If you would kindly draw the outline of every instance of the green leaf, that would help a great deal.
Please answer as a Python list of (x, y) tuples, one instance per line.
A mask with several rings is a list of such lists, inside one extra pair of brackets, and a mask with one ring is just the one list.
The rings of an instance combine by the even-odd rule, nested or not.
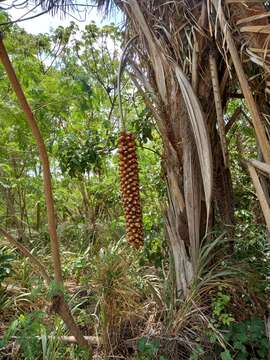
[(233, 359), (230, 352), (228, 351), (230, 350), (225, 350), (225, 351), (221, 353), (221, 360), (233, 360)]

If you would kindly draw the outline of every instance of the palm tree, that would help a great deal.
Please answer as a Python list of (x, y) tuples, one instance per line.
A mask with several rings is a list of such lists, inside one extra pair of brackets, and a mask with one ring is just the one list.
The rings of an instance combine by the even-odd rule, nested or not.
[[(230, 161), (227, 149), (226, 134), (233, 122), (237, 121), (241, 111), (237, 110), (230, 120), (225, 124), (223, 115), (229, 102), (236, 97), (242, 97), (248, 110), (257, 141), (258, 160), (244, 159), (257, 193), (269, 232), (270, 230), (270, 212), (268, 199), (270, 166), (269, 124), (270, 108), (269, 103), (270, 85), (269, 48), (268, 44), (270, 31), (268, 2), (237, 0), (225, 0), (221, 2), (217, 0), (114, 0), (93, 0), (89, 2), (108, 12), (115, 5), (126, 15), (126, 40), (125, 63), (133, 81), (143, 97), (146, 105), (152, 112), (164, 144), (164, 160), (163, 165), (166, 176), (168, 195), (168, 204), (166, 218), (166, 227), (175, 265), (176, 283), (179, 295), (186, 296), (188, 288), (197, 268), (200, 244), (206, 233), (210, 232), (220, 216), (229, 232), (234, 222), (233, 194), (231, 180)], [(75, 3), (64, 0), (42, 0), (41, 5), (44, 10), (53, 12), (62, 7), (76, 7)]]
[[(268, 138), (270, 109), (268, 101), (269, 90), (268, 37), (270, 32), (268, 3), (237, 0), (227, 0), (221, 3), (216, 0), (207, 1), (159, 0), (93, 0), (89, 2), (108, 12), (116, 5), (126, 16), (126, 40), (128, 47), (125, 60), (131, 77), (142, 95), (146, 105), (153, 112), (164, 146), (164, 164), (168, 193), (168, 205), (166, 219), (166, 226), (175, 264), (177, 289), (179, 293), (185, 295), (196, 268), (200, 244), (204, 236), (216, 223), (217, 215), (221, 217), (228, 230), (234, 222), (233, 211), (233, 196), (230, 169), (230, 161), (227, 150), (226, 133), (232, 122), (237, 120), (240, 113), (239, 108), (226, 125), (223, 115), (228, 103), (236, 96), (243, 96), (252, 121), (257, 140), (259, 160), (246, 162), (259, 198), (268, 228), (270, 231), (270, 213), (267, 195), (269, 185), (266, 178), (258, 177), (257, 170), (268, 176), (270, 172), (270, 147)], [(64, 7), (76, 7), (75, 3), (64, 0), (41, 0), (41, 7), (46, 11), (55, 11)], [(242, 92), (236, 94), (236, 88)]]

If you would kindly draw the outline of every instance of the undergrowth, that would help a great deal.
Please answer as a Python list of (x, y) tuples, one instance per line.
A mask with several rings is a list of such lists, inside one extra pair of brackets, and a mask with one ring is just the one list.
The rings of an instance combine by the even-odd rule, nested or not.
[[(199, 266), (190, 287), (189, 294), (185, 300), (175, 299), (172, 265), (162, 262), (158, 267), (144, 261), (143, 267), (141, 261), (142, 252), (132, 251), (124, 239), (109, 244), (105, 247), (97, 247), (96, 253), (90, 257), (87, 250), (76, 257), (69, 253), (64, 256), (65, 281), (68, 289), (68, 301), (77, 320), (85, 335), (96, 335), (98, 342), (96, 355), (98, 359), (109, 359), (116, 356), (138, 360), (210, 359), (265, 359), (267, 352), (267, 342), (263, 318), (267, 293), (267, 276), (268, 266), (265, 260), (269, 255), (268, 248), (261, 248), (259, 244), (255, 243), (258, 249), (258, 258), (254, 259), (254, 250), (251, 259), (245, 249), (246, 258), (242, 253), (241, 240), (236, 243), (236, 250), (233, 256), (226, 256), (226, 248), (228, 241), (225, 236), (220, 236), (213, 240), (205, 241), (200, 252)], [(66, 346), (59, 340), (59, 336), (65, 334), (66, 330), (61, 321), (56, 317), (48, 319), (46, 312), (50, 302), (49, 296), (45, 294), (43, 285), (29, 267), (27, 260), (21, 261), (12, 253), (2, 250), (1, 291), (1, 311), (5, 319), (5, 332), (1, 342), (1, 353), (10, 352), (9, 348), (13, 343), (13, 350), (19, 358), (32, 359), (57, 359), (66, 356), (70, 359), (88, 358), (86, 354), (75, 345)], [(16, 303), (16, 312), (12, 311), (10, 296)], [(17, 288), (11, 287), (12, 277), (17, 279)], [(262, 268), (264, 265), (264, 272), (256, 272), (256, 267)], [(23, 271), (16, 272), (18, 263)], [(17, 340), (12, 343), (14, 335)]]

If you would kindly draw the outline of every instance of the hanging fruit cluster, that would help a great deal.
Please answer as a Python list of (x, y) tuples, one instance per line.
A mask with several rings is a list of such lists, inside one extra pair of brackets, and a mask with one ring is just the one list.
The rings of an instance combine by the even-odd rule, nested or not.
[(143, 229), (141, 205), (140, 201), (139, 184), (138, 164), (136, 152), (136, 143), (133, 135), (124, 131), (120, 133), (119, 146), (119, 158), (120, 178), (122, 199), (125, 215), (127, 234), (127, 238), (130, 244), (134, 245), (136, 247), (143, 245)]

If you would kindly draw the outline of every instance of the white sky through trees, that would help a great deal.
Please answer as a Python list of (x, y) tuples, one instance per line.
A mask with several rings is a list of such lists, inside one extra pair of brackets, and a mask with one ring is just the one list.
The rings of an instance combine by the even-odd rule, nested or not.
[[(19, 26), (24, 28), (28, 32), (34, 34), (42, 33), (46, 33), (60, 26), (68, 26), (72, 20), (78, 25), (80, 29), (84, 29), (85, 25), (93, 21), (99, 26), (108, 24), (113, 22), (118, 23), (122, 20), (118, 13), (113, 14), (108, 18), (106, 17), (94, 7), (90, 8), (86, 7), (82, 7), (80, 12), (73, 13), (67, 14), (60, 13), (53, 16), (50, 14), (44, 14), (35, 18), (23, 21), (18, 22)], [(30, 10), (35, 6), (32, 4), (27, 8), (13, 8), (7, 11), (11, 17), (13, 21), (15, 21), (21, 18), (27, 18), (27, 17), (41, 13), (42, 11), (40, 7), (34, 10)], [(9, 0), (2, 3), (4, 8), (9, 5)]]

